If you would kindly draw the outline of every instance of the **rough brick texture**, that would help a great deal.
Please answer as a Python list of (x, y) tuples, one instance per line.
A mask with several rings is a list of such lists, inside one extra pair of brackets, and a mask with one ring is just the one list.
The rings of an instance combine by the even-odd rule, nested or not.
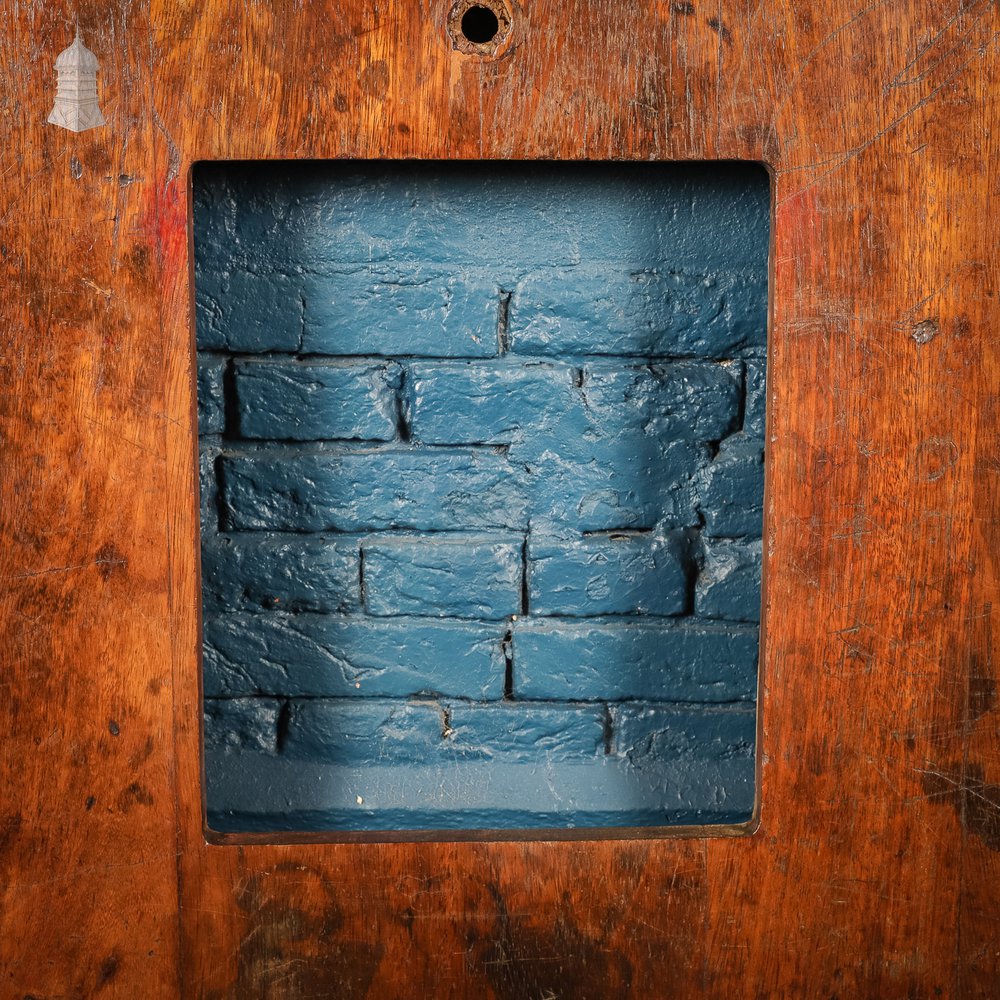
[(219, 829), (621, 826), (746, 820), (751, 812), (762, 545), (769, 203), (766, 178), (758, 168), (582, 165), (281, 165), (206, 165), (195, 171), (195, 233), (207, 767), (210, 820)]

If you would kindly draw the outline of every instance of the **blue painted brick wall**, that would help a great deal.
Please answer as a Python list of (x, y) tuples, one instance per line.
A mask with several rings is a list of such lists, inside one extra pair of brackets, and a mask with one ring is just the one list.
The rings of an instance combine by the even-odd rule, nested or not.
[(748, 165), (410, 164), (203, 165), (195, 173), (195, 243), (203, 546), (205, 729), (210, 822), (219, 829), (536, 827), (740, 821), (751, 814), (762, 543), (769, 194), (764, 171)]

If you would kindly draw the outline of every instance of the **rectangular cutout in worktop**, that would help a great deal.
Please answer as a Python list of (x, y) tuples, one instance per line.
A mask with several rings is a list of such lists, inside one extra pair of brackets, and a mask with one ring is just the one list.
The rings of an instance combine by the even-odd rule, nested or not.
[(767, 172), (752, 164), (247, 163), (198, 165), (193, 176), (202, 495), (205, 739), (208, 824), (217, 831), (318, 831), (628, 827), (741, 823), (752, 817), (762, 541), (765, 359), (770, 200)]

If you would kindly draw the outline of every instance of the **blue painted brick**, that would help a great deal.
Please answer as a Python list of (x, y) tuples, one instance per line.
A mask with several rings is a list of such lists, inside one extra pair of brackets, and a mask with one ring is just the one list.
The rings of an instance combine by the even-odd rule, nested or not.
[(742, 760), (752, 769), (756, 723), (755, 706), (749, 705), (734, 709), (707, 709), (655, 704), (621, 704), (610, 707), (614, 754), (627, 757), (635, 767), (656, 769), (663, 762), (691, 759), (723, 760), (728, 759)]
[(418, 538), (388, 537), (366, 541), (363, 547), (365, 610), (375, 616), (391, 616), (403, 614), (484, 619), (498, 619), (519, 613), (521, 604), (523, 538), (434, 534)]
[(698, 525), (695, 477), (711, 458), (706, 446), (680, 438), (664, 441), (642, 431), (625, 430), (610, 438), (571, 438), (546, 445), (531, 438), (510, 448), (510, 462), (521, 464), (529, 474), (526, 483), (532, 526), (542, 531), (599, 531), (617, 529), (650, 529), (659, 524), (669, 529)]
[(738, 420), (741, 389), (741, 371), (731, 365), (693, 361), (639, 367), (605, 363), (580, 367), (566, 364), (540, 363), (517, 364), (503, 361), (487, 363), (418, 363), (411, 365), (408, 387), (408, 407), (413, 437), (425, 443), (444, 444), (529, 442), (537, 449), (559, 448), (567, 439), (606, 440), (610, 448), (623, 432), (640, 432), (666, 441), (679, 436), (701, 441), (715, 441), (734, 431)]
[(697, 614), (707, 618), (755, 622), (760, 621), (762, 542), (758, 540), (722, 540), (704, 539), (704, 565), (698, 576), (695, 589), (695, 609)]
[(282, 703), (278, 699), (253, 698), (220, 699), (206, 698), (204, 709), (204, 742), (207, 749), (241, 752), (249, 751), (269, 753), (275, 753), (277, 749), (277, 726)]
[(543, 270), (523, 280), (514, 290), (509, 309), (509, 338), (512, 352), (531, 355), (621, 355), (651, 357), (726, 357), (738, 354), (761, 354), (766, 338), (766, 273), (763, 267), (748, 273), (694, 273), (652, 269), (626, 273), (580, 265), (576, 268)]
[(675, 615), (683, 613), (687, 604), (687, 580), (678, 540), (648, 535), (623, 535), (574, 539), (569, 538), (531, 537), (528, 548), (528, 606), (530, 614), (580, 617), (613, 614)]
[(262, 536), (250, 534), (210, 537), (202, 542), (202, 578), (203, 602), (206, 610), (249, 610), (263, 608), (291, 611), (343, 612), (356, 609), (360, 602), (359, 569), (359, 540), (293, 535)]
[(305, 285), (303, 352), (310, 354), (345, 355), (425, 355), (441, 357), (483, 357), (497, 354), (501, 290), (490, 273), (476, 273), (464, 269), (448, 271), (419, 267), (403, 272), (374, 266), (361, 269), (307, 275)]
[(268, 361), (252, 361), (236, 363), (235, 376), (240, 435), (252, 439), (283, 439), (301, 441), (329, 439), (389, 441), (397, 435), (397, 391), (401, 386), (402, 370), (396, 363)]
[(746, 365), (746, 397), (743, 429), (750, 436), (759, 438), (763, 440), (765, 433), (766, 381), (766, 366), (764, 360), (758, 361), (748, 361)]
[(506, 456), (493, 450), (398, 449), (310, 450), (275, 449), (224, 458), (226, 524), (231, 530), (356, 531), (404, 528), (422, 531), (525, 527), (527, 518), (526, 503)]
[(225, 431), (225, 405), (223, 383), (223, 375), (227, 362), (225, 357), (202, 355), (197, 359), (197, 382), (198, 430), (200, 435), (219, 434)]
[(439, 703), (375, 699), (310, 699), (292, 701), (283, 753), (292, 758), (303, 758), (339, 764), (399, 765), (416, 764), (439, 757), (446, 729), (446, 715)]
[(449, 750), (464, 757), (487, 759), (498, 757), (521, 760), (528, 764), (544, 764), (576, 758), (591, 759), (603, 754), (605, 738), (605, 713), (602, 705), (541, 705), (519, 702), (500, 702), (492, 704), (449, 703), (448, 708), (448, 733), (446, 744)]
[(203, 350), (225, 350), (254, 353), (270, 351), (291, 352), (299, 349), (303, 331), (301, 278), (266, 270), (259, 272), (236, 271), (196, 272), (196, 326), (198, 347)]
[(740, 433), (723, 440), (716, 458), (703, 471), (699, 488), (701, 509), (705, 522), (706, 534), (718, 537), (761, 537), (763, 524), (764, 478), (764, 454), (762, 441)]
[(570, 622), (520, 619), (513, 626), (513, 689), (516, 698), (547, 700), (601, 700), (646, 699), (654, 701), (705, 702), (751, 701), (755, 698), (758, 651), (758, 628), (751, 626), (736, 626), (686, 619), (679, 623), (641, 622), (632, 619)]
[(754, 747), (756, 720), (752, 705), (737, 709), (695, 709), (656, 705), (626, 705), (611, 707), (614, 756), (627, 762), (629, 770), (643, 782), (647, 797), (653, 792), (663, 817), (689, 816), (694, 822), (746, 821), (752, 814), (754, 799)]
[(497, 362), (426, 362), (409, 364), (407, 383), (407, 411), (411, 432), (415, 440), (427, 444), (458, 444), (469, 443), (508, 444), (529, 435), (550, 436), (556, 423), (561, 430), (575, 419), (577, 434), (584, 430), (579, 393), (573, 389), (574, 369), (568, 365), (547, 363), (519, 364), (504, 360)]
[(206, 694), (230, 696), (256, 693), (298, 696), (365, 697), (404, 697), (423, 693), (474, 699), (500, 698), (504, 692), (506, 623), (401, 618), (381, 620), (313, 614), (226, 614), (205, 617), (204, 626), (204, 669)]
[(273, 165), (262, 183), (259, 165), (199, 165), (195, 188), (195, 249), (206, 270), (278, 258), (298, 267), (374, 261), (433, 262), (467, 266), (472, 262), (501, 262), (513, 269), (536, 267), (539, 261), (565, 266), (584, 259), (641, 267), (668, 254), (674, 266), (757, 263), (766, 256), (769, 221), (768, 183), (764, 172), (751, 180), (746, 164), (730, 167), (716, 163), (709, 174), (701, 165), (672, 165), (651, 173), (646, 165), (605, 165), (572, 175), (560, 164), (451, 164), (443, 176), (439, 165), (410, 163), (359, 172), (355, 165), (338, 163)]
[(219, 455), (219, 448), (202, 443), (199, 452), (200, 523), (202, 533), (216, 532), (219, 526), (219, 495), (216, 466)]

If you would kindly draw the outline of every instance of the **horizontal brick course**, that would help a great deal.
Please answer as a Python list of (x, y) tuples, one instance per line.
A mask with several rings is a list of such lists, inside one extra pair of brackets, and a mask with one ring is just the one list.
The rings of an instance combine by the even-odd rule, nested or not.
[(718, 540), (704, 539), (704, 565), (698, 577), (695, 592), (695, 609), (697, 614), (706, 618), (754, 622), (760, 619), (762, 544), (761, 540)]
[(753, 701), (757, 689), (758, 629), (685, 619), (678, 623), (640, 622), (629, 619), (601, 621), (541, 621), (528, 618), (513, 624), (513, 691), (516, 698), (551, 700), (600, 700), (647, 699), (653, 701), (702, 702)]
[(279, 448), (224, 458), (223, 465), (226, 525), (230, 530), (361, 531), (401, 528), (422, 531), (527, 527), (527, 505), (506, 456), (490, 449), (382, 449), (299, 451)]
[(423, 693), (476, 699), (501, 698), (504, 689), (506, 624), (402, 618), (383, 620), (312, 614), (227, 614), (208, 616), (204, 622), (204, 659), (206, 696), (231, 696), (257, 693), (296, 696), (364, 697), (406, 697)]
[(501, 619), (520, 612), (523, 569), (521, 536), (507, 537), (430, 535), (422, 537), (388, 537), (366, 541), (363, 547), (365, 610), (375, 616), (421, 615), (483, 619)]
[(292, 702), (285, 752), (292, 756), (339, 764), (374, 763), (379, 764), (400, 763), (413, 764), (460, 759), (490, 759), (498, 757), (530, 763), (563, 761), (574, 758), (594, 759), (604, 754), (605, 714), (601, 706), (545, 705), (502, 702), (487, 704), (387, 700), (345, 701), (331, 698)]
[(262, 608), (290, 611), (344, 612), (357, 609), (360, 605), (359, 562), (360, 543), (358, 539), (293, 535), (264, 536), (247, 534), (206, 539), (202, 547), (202, 580), (204, 605), (207, 611), (252, 610)]
[(674, 615), (683, 613), (687, 605), (687, 578), (679, 539), (644, 535), (623, 535), (576, 539), (544, 537), (531, 537), (528, 546), (528, 608), (532, 615), (564, 615), (581, 617), (614, 614)]
[(284, 439), (300, 441), (331, 439), (390, 441), (397, 436), (397, 391), (401, 385), (402, 368), (396, 363), (346, 362), (302, 362), (278, 361), (243, 361), (235, 364), (235, 385), (240, 435), (250, 439)]

